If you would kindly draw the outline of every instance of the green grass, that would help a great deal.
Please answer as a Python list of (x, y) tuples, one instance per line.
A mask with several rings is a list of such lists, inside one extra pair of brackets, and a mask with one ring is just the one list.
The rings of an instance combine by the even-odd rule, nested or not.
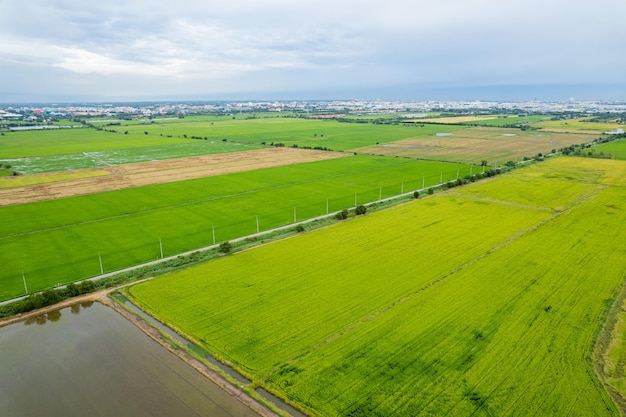
[(214, 226), (216, 243), (255, 233), (257, 215), (260, 231), (294, 222), (294, 209), (297, 221), (325, 214), (327, 205), (330, 212), (353, 206), (356, 200), (359, 204), (399, 194), (403, 188), (405, 192), (450, 179), (468, 174), (470, 167), (461, 165), (368, 156), (353, 156), (345, 158), (206, 178), (0, 208), (0, 251), (8, 261), (0, 263), (0, 300), (23, 294), (22, 271), (26, 274), (29, 290), (33, 291), (99, 274), (101, 257), (104, 271), (108, 272), (158, 258), (161, 240), (165, 256), (210, 245)]
[[(317, 415), (387, 416), (394, 415), (604, 416), (620, 415), (592, 371), (591, 350), (609, 304), (626, 276), (626, 244), (623, 238), (625, 188), (600, 183), (614, 165), (599, 162), (579, 167), (580, 158), (563, 158), (449, 192), (252, 250), (132, 287), (130, 291), (136, 302), (201, 343), (218, 356), (228, 360), (261, 385)], [(518, 196), (530, 192), (530, 179), (542, 179), (532, 198)], [(561, 188), (565, 191), (554, 202), (548, 197)]]

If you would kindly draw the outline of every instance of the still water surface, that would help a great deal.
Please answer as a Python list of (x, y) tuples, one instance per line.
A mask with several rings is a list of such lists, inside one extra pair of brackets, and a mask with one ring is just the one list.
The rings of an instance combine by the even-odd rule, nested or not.
[(27, 321), (0, 328), (0, 416), (39, 417), (93, 416), (172, 417), (202, 416), (219, 417), (235, 416), (250, 417), (258, 415), (226, 393), (174, 355), (156, 343), (116, 312), (98, 303), (73, 306)]

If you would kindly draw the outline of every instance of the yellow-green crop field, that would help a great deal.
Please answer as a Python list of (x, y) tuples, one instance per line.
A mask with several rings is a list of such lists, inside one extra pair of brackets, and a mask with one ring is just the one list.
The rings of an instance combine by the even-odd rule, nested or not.
[(28, 185), (42, 184), (52, 182), (71, 180), (76, 179), (110, 175), (110, 172), (103, 170), (84, 170), (82, 171), (77, 171), (66, 173), (43, 174), (39, 175), (19, 176), (15, 177), (15, 176), (3, 178), (0, 179), (0, 189), (5, 188), (20, 187)]
[(314, 416), (616, 416), (620, 414), (594, 371), (593, 348), (609, 309), (626, 276), (626, 189), (618, 178), (626, 163), (618, 161), (558, 158), (504, 175), (294, 237), (130, 287), (131, 298), (166, 323), (184, 333), (264, 387)]
[(601, 122), (594, 122), (584, 118), (580, 119), (552, 120), (538, 122), (531, 125), (540, 128), (546, 131), (579, 133), (602, 133), (620, 128), (624, 128), (624, 124)]

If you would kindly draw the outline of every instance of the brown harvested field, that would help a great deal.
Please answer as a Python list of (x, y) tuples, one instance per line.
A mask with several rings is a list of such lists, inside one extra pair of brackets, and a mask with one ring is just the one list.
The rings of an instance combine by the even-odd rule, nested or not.
[[(345, 157), (352, 154), (345, 153), (287, 148), (267, 148), (258, 150), (210, 155), (121, 165), (96, 169), (100, 171), (107, 169), (108, 175), (49, 182), (45, 182), (44, 175), (38, 174), (42, 179), (41, 183), (25, 186), (0, 189), (0, 206), (12, 205), (102, 192), (184, 180), (286, 165)], [(59, 174), (50, 172), (51, 177)]]
[(589, 142), (597, 138), (597, 134), (572, 134), (538, 131), (523, 131), (516, 129), (512, 129), (481, 127), (473, 127), (442, 136), (433, 135), (426, 137), (409, 139), (357, 149), (356, 152), (392, 156), (397, 156), (478, 164), (485, 160), (490, 164), (496, 163), (500, 164), (510, 160), (520, 159), (526, 156), (532, 156), (538, 153), (548, 153), (553, 149), (557, 149), (574, 144)]

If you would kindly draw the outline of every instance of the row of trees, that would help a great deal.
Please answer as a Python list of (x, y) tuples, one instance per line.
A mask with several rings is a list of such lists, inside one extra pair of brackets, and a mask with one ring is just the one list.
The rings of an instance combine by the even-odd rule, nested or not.
[(7, 306), (0, 312), (0, 316), (5, 316), (23, 313), (51, 305), (55, 304), (65, 299), (92, 292), (95, 288), (95, 282), (86, 280), (77, 284), (71, 283), (64, 288), (56, 289), (47, 289), (38, 293), (31, 294), (23, 300), (11, 304)]

